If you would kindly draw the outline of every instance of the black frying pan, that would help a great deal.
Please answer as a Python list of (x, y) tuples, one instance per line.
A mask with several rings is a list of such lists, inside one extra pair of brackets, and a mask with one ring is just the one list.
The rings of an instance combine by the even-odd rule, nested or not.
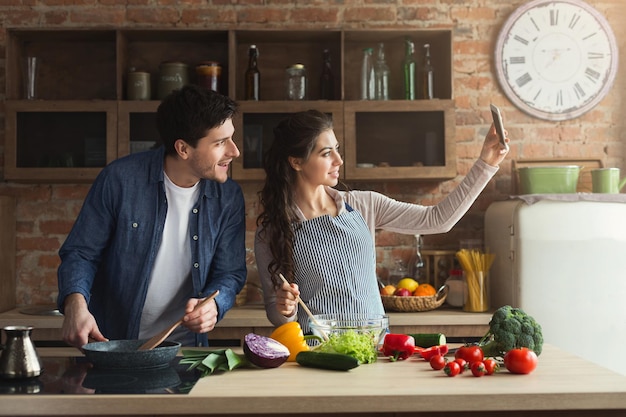
[(86, 344), (82, 348), (87, 359), (97, 368), (116, 369), (144, 369), (166, 367), (176, 356), (181, 346), (178, 342), (165, 341), (155, 348), (151, 350), (137, 350), (147, 339), (145, 340), (115, 340), (103, 342), (94, 342)]

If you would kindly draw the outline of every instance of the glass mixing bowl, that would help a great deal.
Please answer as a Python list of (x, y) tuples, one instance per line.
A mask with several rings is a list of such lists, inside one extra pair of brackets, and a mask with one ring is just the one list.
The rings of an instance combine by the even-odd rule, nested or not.
[(334, 314), (323, 314), (319, 315), (313, 315), (314, 319), (309, 319), (309, 325), (314, 335), (324, 339), (324, 335), (329, 338), (335, 338), (350, 333), (356, 333), (355, 340), (359, 342), (365, 340), (369, 341), (374, 352), (378, 352), (384, 340), (384, 336), (389, 332), (389, 321), (387, 315), (378, 315), (371, 317), (352, 315), (345, 316)]

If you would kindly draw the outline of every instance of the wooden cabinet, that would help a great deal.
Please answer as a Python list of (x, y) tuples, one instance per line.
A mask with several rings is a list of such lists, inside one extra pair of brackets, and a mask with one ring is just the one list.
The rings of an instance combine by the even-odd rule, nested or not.
[[(159, 66), (164, 62), (173, 61), (187, 64), (189, 83), (196, 83), (195, 66), (204, 61), (217, 61), (222, 67), (220, 91), (236, 99), (242, 107), (234, 121), (236, 130), (234, 138), (243, 155), (232, 164), (232, 178), (239, 180), (263, 179), (262, 154), (272, 142), (272, 130), (278, 121), (294, 111), (317, 109), (331, 115), (345, 161), (342, 176), (347, 180), (426, 179), (446, 179), (456, 176), (451, 34), (450, 30), (240, 30), (227, 28), (217, 30), (189, 29), (9, 29), (6, 55), (7, 73), (5, 179), (16, 181), (61, 182), (92, 181), (101, 169), (115, 158), (154, 146), (159, 140), (155, 125), (155, 113), (160, 101), (158, 92)], [(416, 43), (418, 66), (422, 61), (422, 45), (430, 44), (435, 76), (435, 100), (403, 100), (402, 60), (404, 56), (404, 40), (408, 37)], [(386, 57), (390, 70), (390, 101), (360, 101), (360, 79), (363, 49), (383, 42), (385, 46)], [(307, 99), (302, 101), (285, 100), (285, 68), (294, 63), (303, 63), (307, 72)], [(253, 43), (259, 49), (260, 101), (246, 101), (244, 95), (248, 50)], [(131, 69), (150, 72), (151, 101), (127, 101), (127, 75)], [(38, 56), (37, 99), (24, 100), (22, 63), (27, 56)], [(329, 49), (335, 83), (333, 100), (321, 100), (319, 91), (323, 49)]]

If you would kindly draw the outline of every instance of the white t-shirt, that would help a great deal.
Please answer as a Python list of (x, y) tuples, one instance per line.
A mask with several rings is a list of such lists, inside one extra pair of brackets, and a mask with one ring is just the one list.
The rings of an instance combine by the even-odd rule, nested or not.
[[(140, 325), (139, 339), (150, 338), (178, 320), (184, 315), (184, 308), (191, 292), (192, 285), (190, 277), (191, 265), (191, 251), (189, 233), (189, 219), (190, 213), (199, 195), (199, 183), (187, 188), (177, 186), (164, 174), (165, 191), (168, 205), (162, 240), (154, 265), (142, 314)], [(183, 327), (179, 327), (168, 339), (178, 341), (184, 344), (193, 344), (192, 336)], [(183, 340), (180, 336), (187, 336), (187, 340)]]

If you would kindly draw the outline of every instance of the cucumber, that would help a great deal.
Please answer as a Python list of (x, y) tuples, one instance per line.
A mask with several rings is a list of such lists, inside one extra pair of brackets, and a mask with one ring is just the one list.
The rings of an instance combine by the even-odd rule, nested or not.
[(347, 371), (356, 367), (359, 366), (359, 361), (355, 358), (349, 355), (325, 352), (305, 351), (300, 351), (296, 357), (296, 362), (302, 366), (309, 367), (333, 370)]
[(423, 333), (418, 334), (408, 334), (413, 337), (415, 341), (415, 345), (421, 347), (426, 348), (434, 346), (442, 345), (446, 345), (446, 338), (444, 334), (440, 333)]

